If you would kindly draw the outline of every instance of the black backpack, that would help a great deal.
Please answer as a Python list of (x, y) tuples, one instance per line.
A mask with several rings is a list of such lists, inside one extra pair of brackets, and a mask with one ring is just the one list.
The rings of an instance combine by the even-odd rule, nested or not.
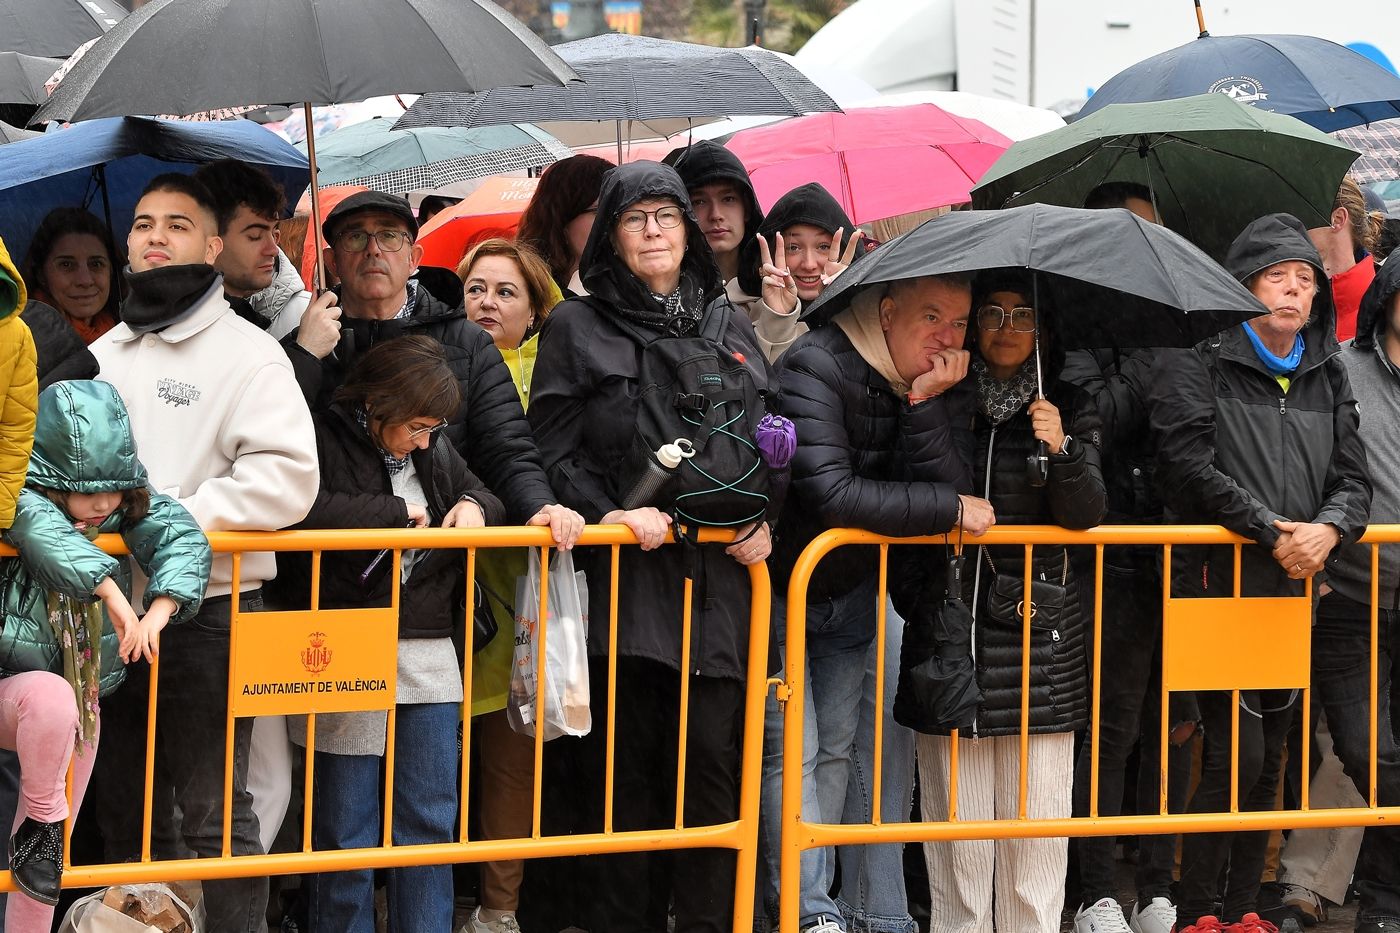
[(730, 306), (722, 303), (707, 307), (696, 334), (678, 335), (643, 330), (612, 314), (608, 317), (641, 346), (636, 428), (632, 448), (615, 481), (618, 502), (622, 503), (657, 461), (656, 452), (663, 445), (687, 441), (695, 452), (677, 466), (654, 499), (645, 503), (672, 515), (679, 525), (737, 528), (764, 520), (769, 504), (769, 470), (755, 442), (755, 431), (761, 418), (768, 412), (766, 393), (759, 389), (743, 358), (723, 346)]

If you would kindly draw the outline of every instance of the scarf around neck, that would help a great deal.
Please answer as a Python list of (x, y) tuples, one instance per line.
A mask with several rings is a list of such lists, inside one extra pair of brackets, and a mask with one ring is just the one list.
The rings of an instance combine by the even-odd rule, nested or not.
[(133, 272), (129, 265), (123, 272), (129, 291), (121, 310), (121, 319), (136, 333), (148, 333), (165, 328), (189, 315), (202, 299), (214, 289), (222, 286), (219, 273), (211, 266), (203, 263), (161, 266), (142, 272)]
[(371, 443), (381, 455), (385, 469), (391, 478), (404, 470), (407, 466), (411, 457), (411, 453), (403, 458), (396, 458), (379, 446), (379, 442), (369, 427), (367, 414), (363, 408), (355, 408), (355, 416), (358, 424), (365, 432)]
[(985, 361), (979, 355), (972, 358), (972, 368), (977, 380), (978, 410), (996, 427), (1008, 420), (1030, 401), (1036, 392), (1035, 360), (1033, 355), (1026, 359), (1016, 373), (1004, 381), (996, 379), (990, 372)]
[(1275, 377), (1288, 375), (1298, 369), (1305, 346), (1301, 331), (1297, 334), (1292, 348), (1288, 355), (1281, 358), (1268, 349), (1254, 329), (1246, 323), (1241, 325), (1248, 337), (1257, 356), (1269, 372)]
[(678, 285), (669, 295), (656, 294), (629, 272), (624, 273), (636, 286), (633, 291), (639, 293), (633, 301), (625, 297), (614, 306), (614, 312), (635, 326), (659, 331), (663, 333), (683, 336), (698, 332), (704, 309), (704, 291), (692, 274), (683, 270)]
[[(73, 689), (79, 712), (78, 737), (82, 744), (91, 746), (95, 738), (98, 718), (101, 669), (101, 640), (103, 632), (102, 602), (80, 602), (58, 592), (49, 591), (47, 602), (47, 616), (62, 654), (62, 674)], [(95, 539), (100, 529), (93, 527), (81, 532), (90, 540)]]
[(832, 322), (842, 330), (865, 362), (889, 382), (891, 389), (899, 396), (907, 395), (911, 388), (899, 374), (892, 359), (879, 318), (879, 307), (880, 293), (878, 289), (868, 289), (853, 300), (850, 307), (833, 316)]

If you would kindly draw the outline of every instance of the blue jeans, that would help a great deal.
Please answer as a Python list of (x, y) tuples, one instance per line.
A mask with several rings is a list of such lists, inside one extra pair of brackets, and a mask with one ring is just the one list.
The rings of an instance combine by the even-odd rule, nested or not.
[[(840, 823), (843, 816), (861, 710), (861, 696), (866, 674), (866, 658), (875, 627), (875, 583), (873, 578), (841, 597), (807, 606), (807, 672), (804, 708), (802, 819), (809, 822)], [(783, 719), (777, 701), (770, 696), (767, 702), (761, 794), (761, 848), (765, 875), (755, 917), (777, 919), (781, 822)], [(844, 925), (840, 909), (830, 895), (835, 871), (834, 855), (829, 848), (804, 850), (800, 863), (800, 924), (805, 927), (825, 918)], [(786, 604), (779, 595), (774, 600), (776, 629), (780, 648), (786, 644)]]
[[(894, 721), (893, 706), (898, 677), (904, 622), (887, 599), (885, 657), (878, 656), (878, 641), (872, 642), (866, 654), (866, 664), (860, 699), (860, 714), (842, 819), (843, 823), (859, 824), (872, 823), (875, 701), (877, 671), (882, 664), (884, 671), (882, 720), (881, 821), (886, 824), (907, 822), (911, 811), (914, 769), (914, 732)], [(909, 912), (904, 878), (903, 843), (842, 847), (837, 850), (842, 879), (837, 899), (848, 929), (878, 933), (915, 933), (916, 925)]]
[[(393, 817), (394, 845), (452, 842), (458, 804), (456, 741), (460, 706), (453, 703), (399, 705), (396, 718)], [(377, 846), (381, 840), (382, 757), (367, 755), (340, 755), (319, 751), (315, 753), (313, 843), (315, 850), (345, 849)], [(452, 866), (432, 865), (388, 869), (388, 928), (396, 933), (441, 933), (452, 929), (453, 909)], [(310, 930), (331, 933), (375, 933), (373, 870), (366, 869), (308, 876), (307, 895)]]

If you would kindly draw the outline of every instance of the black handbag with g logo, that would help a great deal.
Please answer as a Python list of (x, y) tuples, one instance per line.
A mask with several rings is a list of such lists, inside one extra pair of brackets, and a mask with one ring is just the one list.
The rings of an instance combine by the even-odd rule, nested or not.
[[(1059, 641), (1059, 632), (1069, 600), (1067, 581), (1069, 565), (1068, 551), (1065, 552), (1058, 582), (1046, 579), (1046, 573), (1042, 570), (1038, 574), (1033, 570), (1031, 597), (1031, 626), (1033, 630), (1050, 632), (1054, 640)], [(998, 624), (1018, 629), (1023, 625), (1025, 582), (1022, 575), (999, 573), (988, 551), (984, 546), (982, 552), (993, 574), (986, 607), (988, 618)]]

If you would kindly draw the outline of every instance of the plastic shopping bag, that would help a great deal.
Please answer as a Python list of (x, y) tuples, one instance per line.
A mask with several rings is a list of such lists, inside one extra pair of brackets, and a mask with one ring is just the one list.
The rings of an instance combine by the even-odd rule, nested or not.
[(540, 549), (530, 548), (527, 574), (517, 579), (515, 650), (507, 713), (513, 730), (533, 737), (536, 721), (542, 717), (545, 741), (564, 735), (581, 736), (590, 732), (591, 720), (586, 634), (588, 621), (586, 574), (574, 570), (572, 554), (566, 551), (556, 554), (548, 572), (548, 614), (545, 632), (545, 678), (542, 713), (538, 711), (536, 636), (540, 604)]
[(66, 915), (60, 928), (60, 933), (202, 933), (205, 925), (205, 914), (199, 882), (182, 882), (168, 885), (156, 883), (116, 885), (76, 901)]

